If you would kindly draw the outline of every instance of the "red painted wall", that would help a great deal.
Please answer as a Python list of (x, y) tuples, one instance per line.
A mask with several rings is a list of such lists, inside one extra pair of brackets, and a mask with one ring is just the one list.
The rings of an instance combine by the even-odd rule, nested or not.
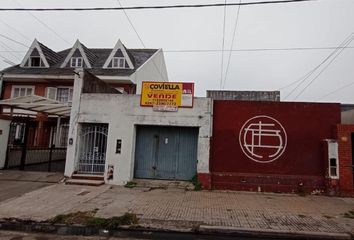
[(354, 133), (354, 125), (337, 125), (338, 143), (339, 167), (339, 178), (340, 176), (339, 184), (340, 194), (345, 195), (354, 196), (354, 172), (352, 158), (352, 143), (351, 134)]
[[(214, 101), (213, 138), (210, 168), (212, 175), (212, 184), (214, 188), (221, 189), (285, 192), (323, 190), (325, 183), (324, 179), (327, 162), (323, 156), (323, 139), (335, 138), (335, 127), (340, 121), (340, 104), (295, 103), (285, 102), (255, 102), (223, 101)], [(261, 115), (265, 115), (275, 119), (285, 128), (287, 143), (284, 151), (277, 159), (266, 164), (246, 150), (242, 151), (239, 138), (240, 130), (249, 119)], [(262, 136), (261, 145), (278, 146), (280, 142), (279, 137), (284, 142), (284, 133), (280, 131), (281, 137), (267, 136)], [(254, 153), (265, 158), (275, 152), (272, 148), (255, 148)], [(273, 126), (263, 127), (264, 129), (281, 130), (280, 126), (265, 117), (253, 122), (257, 124), (260, 120), (263, 124), (276, 124)], [(251, 143), (252, 138), (248, 130), (246, 138), (247, 145)], [(260, 138), (254, 136), (255, 146)], [(250, 156), (259, 162), (250, 159), (245, 152)], [(244, 144), (244, 138), (241, 138), (241, 144)]]

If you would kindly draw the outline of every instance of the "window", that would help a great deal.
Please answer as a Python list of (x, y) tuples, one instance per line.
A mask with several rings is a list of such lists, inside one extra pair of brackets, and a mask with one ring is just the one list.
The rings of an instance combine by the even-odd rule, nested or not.
[(332, 140), (333, 141), (328, 141), (328, 174), (330, 178), (334, 179), (338, 179), (339, 178), (339, 174), (338, 157), (338, 143)]
[(65, 87), (67, 88), (60, 87), (58, 88), (57, 89), (56, 100), (62, 102), (72, 102), (73, 92), (73, 88)]
[(329, 170), (331, 178), (332, 177), (338, 177), (338, 166), (337, 159), (335, 158), (330, 158), (330, 170)]
[(112, 60), (112, 68), (125, 68), (125, 58), (123, 57), (114, 57)]
[(12, 88), (12, 92), (11, 97), (13, 98), (27, 96), (32, 95), (34, 91), (34, 86), (13, 86)]
[(73, 67), (83, 67), (83, 58), (81, 57), (73, 57), (71, 58), (71, 62), (70, 66)]
[(44, 67), (44, 64), (42, 60), (39, 56), (31, 56), (28, 60), (27, 65), (25, 66), (30, 67)]
[(50, 99), (56, 100), (58, 101), (67, 103), (68, 102), (72, 102), (73, 92), (73, 88), (71, 87), (47, 87), (46, 90), (46, 97)]

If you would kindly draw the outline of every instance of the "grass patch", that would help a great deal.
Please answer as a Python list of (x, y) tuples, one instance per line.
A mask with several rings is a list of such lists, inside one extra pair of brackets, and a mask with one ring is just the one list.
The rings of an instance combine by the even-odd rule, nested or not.
[(194, 186), (194, 191), (198, 191), (202, 190), (202, 186), (198, 179), (197, 175), (196, 175), (190, 180), (191, 182)]
[(94, 217), (97, 211), (96, 209), (92, 211), (70, 213), (68, 214), (62, 214), (58, 215), (49, 221), (53, 224), (65, 224), (67, 225), (78, 224), (95, 227), (110, 230), (117, 229), (118, 226), (125, 225), (132, 225), (138, 223), (138, 219), (136, 215), (131, 213), (126, 213), (119, 217), (106, 218)]
[(349, 211), (345, 213), (344, 212), (344, 217), (354, 219), (354, 210), (350, 210), (352, 211)]
[(137, 186), (137, 183), (132, 181), (127, 182), (124, 186), (124, 187), (129, 188), (133, 188)]

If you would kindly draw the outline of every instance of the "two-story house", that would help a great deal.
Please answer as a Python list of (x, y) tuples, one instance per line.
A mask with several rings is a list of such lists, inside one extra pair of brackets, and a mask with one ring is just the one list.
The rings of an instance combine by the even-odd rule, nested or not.
[[(168, 78), (162, 49), (127, 49), (119, 39), (113, 48), (88, 48), (78, 40), (75, 43), (71, 48), (57, 52), (52, 50), (35, 39), (20, 64), (5, 69), (0, 72), (1, 88), (1, 99), (12, 99), (30, 95), (35, 95), (44, 97), (68, 104), (72, 101), (74, 74), (75, 69), (79, 68), (83, 68), (87, 70), (92, 74), (109, 84), (123, 94), (139, 94), (141, 90), (141, 84), (143, 80), (164, 81), (168, 81)], [(7, 107), (2, 107), (1, 112), (2, 115), (10, 115), (14, 119), (24, 117), (31, 119), (31, 127), (28, 134), (28, 146), (37, 146), (48, 147), (52, 144), (56, 143), (57, 147), (65, 147), (67, 143), (68, 125), (68, 119), (61, 119), (59, 126), (56, 118), (58, 117), (26, 110)], [(19, 122), (12, 125), (10, 131), (9, 144), (15, 145), (23, 142), (24, 130), (23, 123)], [(61, 127), (58, 132), (59, 137), (52, 137), (56, 132), (57, 126)], [(50, 140), (55, 138), (60, 140), (55, 142)]]

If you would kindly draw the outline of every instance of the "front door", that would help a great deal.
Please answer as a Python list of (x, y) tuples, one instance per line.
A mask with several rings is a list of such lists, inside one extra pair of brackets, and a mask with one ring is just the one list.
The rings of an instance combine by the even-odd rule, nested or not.
[(79, 151), (79, 159), (77, 167), (77, 172), (84, 174), (103, 174), (105, 169), (106, 150), (107, 144), (108, 124), (82, 124), (80, 132)]
[(181, 180), (189, 180), (196, 174), (197, 154), (198, 128), (176, 127), (139, 126), (138, 125), (137, 129), (135, 160), (135, 177), (138, 178), (162, 179)]

